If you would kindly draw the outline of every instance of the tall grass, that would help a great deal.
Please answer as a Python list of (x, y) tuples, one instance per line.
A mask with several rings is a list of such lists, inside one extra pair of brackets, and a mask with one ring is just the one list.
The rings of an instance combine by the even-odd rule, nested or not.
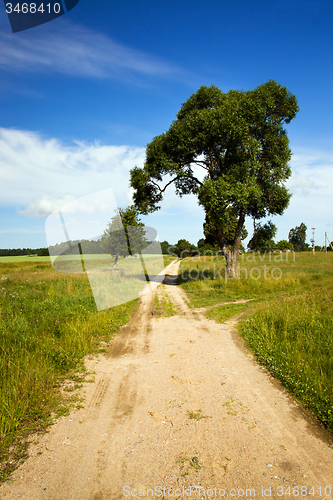
[(327, 287), (308, 292), (296, 298), (284, 299), (272, 304), (261, 305), (254, 315), (241, 322), (240, 330), (249, 345), (255, 352), (260, 362), (267, 366), (271, 373), (282, 381), (284, 385), (290, 389), (294, 395), (316, 414), (319, 419), (329, 428), (333, 430), (333, 284)]
[(0, 263), (0, 444), (0, 479), (6, 477), (13, 470), (20, 455), (14, 455), (17, 447), (28, 434), (49, 423), (51, 418), (64, 411), (64, 402), (60, 398), (58, 388), (65, 378), (76, 376), (77, 372), (83, 369), (83, 357), (97, 349), (102, 339), (107, 342), (120, 326), (128, 322), (136, 300), (105, 311), (97, 312), (90, 286), (86, 274), (61, 274), (54, 271), (49, 263)]

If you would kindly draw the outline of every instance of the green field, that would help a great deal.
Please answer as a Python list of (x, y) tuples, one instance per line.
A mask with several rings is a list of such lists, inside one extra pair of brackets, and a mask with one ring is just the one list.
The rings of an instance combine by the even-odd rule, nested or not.
[(279, 378), (292, 394), (317, 416), (326, 427), (333, 431), (333, 252), (319, 253), (302, 253), (259, 256), (245, 255), (240, 259), (241, 279), (232, 279), (225, 282), (224, 275), (225, 264), (216, 259), (202, 258), (183, 259), (178, 280), (187, 293), (193, 307), (203, 307), (240, 299), (252, 299), (244, 304), (237, 303), (217, 306), (206, 312), (207, 316), (218, 322), (222, 322), (247, 310), (251, 313), (239, 322), (239, 331), (255, 354), (260, 363), (264, 364), (275, 377)]
[(1, 256), (0, 259), (0, 263), (13, 263), (34, 262), (50, 262), (50, 257), (46, 256), (30, 256), (27, 255), (23, 256), (7, 256), (9, 257)]
[[(50, 256), (44, 256), (26, 255), (24, 256), (18, 256), (0, 257), (0, 263), (14, 262), (18, 263), (23, 262), (51, 262)], [(109, 256), (109, 254), (85, 254), (83, 259), (92, 260), (97, 258), (103, 259), (107, 259)], [(72, 260), (81, 260), (81, 255), (65, 255), (60, 258), (65, 261)], [(144, 257), (146, 258), (150, 258), (153, 256), (150, 254), (145, 254)]]

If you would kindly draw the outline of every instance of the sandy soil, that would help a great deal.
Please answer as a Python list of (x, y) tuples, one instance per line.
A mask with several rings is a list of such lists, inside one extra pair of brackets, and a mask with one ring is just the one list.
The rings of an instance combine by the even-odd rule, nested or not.
[(147, 496), (147, 489), (158, 488), (148, 493), (150, 498), (198, 498), (226, 496), (251, 498), (268, 496), (272, 498), (296, 496), (299, 487), (300, 496), (316, 499), (325, 498), (333, 484), (333, 449), (328, 436), (262, 367), (256, 364), (235, 330), (235, 320), (219, 325), (205, 318), (200, 310), (189, 310), (184, 292), (175, 285), (176, 264), (171, 264), (167, 284), (159, 288), (159, 293), (167, 293), (178, 309), (178, 315), (167, 318), (153, 318), (151, 312), (153, 292), (142, 297), (140, 306), (131, 321), (113, 341), (108, 354), (88, 361), (89, 368), (95, 371), (95, 383), (86, 383), (82, 390), (85, 398), (84, 407), (59, 420), (30, 450), (30, 457), (0, 489), (0, 499), (40, 500), (108, 500)]

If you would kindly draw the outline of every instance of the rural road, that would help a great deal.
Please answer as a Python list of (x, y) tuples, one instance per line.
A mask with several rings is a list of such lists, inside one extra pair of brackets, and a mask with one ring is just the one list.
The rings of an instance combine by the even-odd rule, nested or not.
[(87, 362), (89, 369), (95, 371), (95, 383), (86, 383), (82, 391), (85, 397), (84, 407), (61, 419), (30, 448), (30, 457), (0, 489), (0, 499), (41, 500), (112, 500), (147, 496), (147, 489), (158, 488), (149, 494), (149, 498), (219, 498), (223, 495), (229, 498), (292, 498), (297, 495), (314, 499), (333, 498), (333, 449), (326, 432), (319, 428), (269, 374), (255, 362), (234, 329), (234, 320), (221, 325), (205, 318), (201, 312), (188, 307), (185, 293), (174, 284), (179, 263), (171, 263), (167, 283), (158, 288), (158, 294), (167, 294), (178, 309), (178, 314), (168, 318), (153, 318), (151, 312), (153, 293), (142, 296), (140, 305), (131, 321), (113, 340), (108, 354)]

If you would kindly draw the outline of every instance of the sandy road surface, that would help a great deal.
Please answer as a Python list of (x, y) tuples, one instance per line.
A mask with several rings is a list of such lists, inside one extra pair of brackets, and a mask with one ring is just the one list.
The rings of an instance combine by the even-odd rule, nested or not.
[[(45, 500), (94, 500), (128, 498), (129, 488), (139, 495), (147, 494), (147, 488), (163, 487), (176, 493), (165, 491), (164, 498), (203, 498), (205, 493), (215, 499), (225, 490), (225, 497), (263, 498), (271, 492), (271, 498), (290, 498), (287, 488), (303, 487), (302, 494), (313, 492), (307, 498), (317, 499), (325, 498), (325, 487), (330, 486), (333, 494), (333, 450), (323, 432), (312, 423), (294, 402), (265, 371), (257, 365), (246, 351), (234, 330), (232, 321), (220, 326), (205, 318), (200, 312), (188, 309), (184, 292), (173, 284), (171, 275), (167, 285), (159, 288), (159, 294), (164, 289), (178, 308), (177, 316), (156, 319), (151, 316), (152, 294), (145, 295), (133, 319), (115, 338), (107, 355), (89, 363), (96, 371), (95, 382), (84, 385), (85, 401), (84, 408), (60, 419), (31, 449), (31, 456), (15, 473), (12, 480), (0, 488), (0, 499)], [(177, 274), (177, 265), (172, 263), (169, 273)]]

